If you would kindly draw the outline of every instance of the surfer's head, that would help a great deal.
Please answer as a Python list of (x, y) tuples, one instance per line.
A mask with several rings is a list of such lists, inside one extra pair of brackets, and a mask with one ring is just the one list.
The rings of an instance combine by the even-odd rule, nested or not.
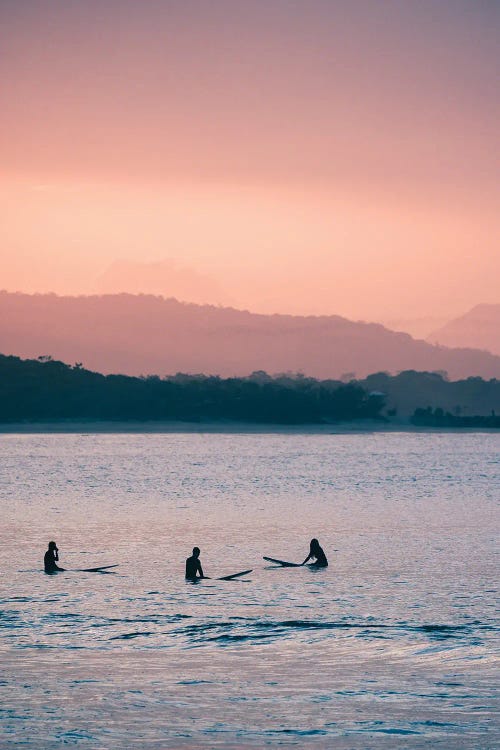
[(55, 542), (56, 541), (50, 541), (48, 547), (48, 549), (52, 551), (53, 550), (57, 550), (57, 546)]
[(193, 557), (198, 558), (200, 554), (200, 549), (198, 547), (194, 547), (193, 550)]
[(310, 549), (311, 553), (316, 553), (320, 548), (319, 541), (315, 538), (313, 538), (310, 543)]

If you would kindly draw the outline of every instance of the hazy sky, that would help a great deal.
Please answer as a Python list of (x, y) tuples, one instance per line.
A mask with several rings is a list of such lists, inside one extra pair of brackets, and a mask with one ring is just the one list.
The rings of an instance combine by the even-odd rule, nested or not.
[(151, 263), (168, 258), (211, 278), (236, 305), (262, 311), (333, 313), (367, 319), (455, 315), (480, 302), (499, 302), (498, 142), (500, 2), (493, 0), (0, 0), (0, 195), (3, 217), (0, 226), (1, 287), (12, 290), (81, 293), (97, 290), (100, 275), (117, 259)]

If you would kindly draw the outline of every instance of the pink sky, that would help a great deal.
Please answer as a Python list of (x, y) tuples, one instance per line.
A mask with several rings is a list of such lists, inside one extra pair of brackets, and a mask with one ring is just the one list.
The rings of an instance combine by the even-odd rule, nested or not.
[(335, 313), (372, 320), (425, 316), (452, 317), (481, 302), (497, 302), (500, 265), (498, 247), (498, 52), (500, 13), (497, 3), (448, 0), (412, 3), (347, 0), (168, 0), (87, 0), (83, 3), (54, 0), (4, 0), (0, 6), (0, 24), (4, 32), (0, 62), (1, 88), (0, 195), (4, 216), (0, 227), (1, 287), (11, 290), (83, 293), (98, 290), (100, 276), (115, 260), (154, 262), (168, 259), (213, 279), (223, 301), (265, 312)]

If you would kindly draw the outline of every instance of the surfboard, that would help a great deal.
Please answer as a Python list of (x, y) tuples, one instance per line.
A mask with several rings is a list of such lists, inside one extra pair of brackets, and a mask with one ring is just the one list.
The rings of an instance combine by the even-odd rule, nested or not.
[(217, 578), (217, 580), (232, 580), (239, 577), (243, 576), (252, 572), (253, 568), (248, 570), (242, 571), (237, 573)]
[(284, 567), (302, 567), (301, 564), (284, 561), (264, 556), (263, 559), (276, 565)]
[(118, 564), (114, 564), (112, 565), (98, 566), (93, 568), (81, 569), (73, 569), (73, 572), (101, 572), (106, 571), (112, 568), (118, 567)]

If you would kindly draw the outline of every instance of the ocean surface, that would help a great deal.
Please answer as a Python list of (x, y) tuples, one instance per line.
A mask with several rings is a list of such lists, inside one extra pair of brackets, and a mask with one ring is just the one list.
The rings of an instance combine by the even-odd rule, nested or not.
[[(140, 748), (402, 748), (498, 748), (498, 562), (495, 555), (499, 528), (500, 434), (439, 433), (296, 434), (74, 434), (0, 435), (0, 748), (76, 748), (129, 750)], [(232, 581), (185, 582), (183, 565), (194, 544), (200, 547), (205, 574), (218, 577), (252, 567), (251, 575)], [(327, 569), (270, 567), (262, 555), (303, 562), (311, 538), (317, 536), (331, 563)], [(61, 566), (72, 569), (119, 563), (116, 574), (66, 572), (51, 576), (42, 572), (44, 551), (52, 538), (59, 544)]]

